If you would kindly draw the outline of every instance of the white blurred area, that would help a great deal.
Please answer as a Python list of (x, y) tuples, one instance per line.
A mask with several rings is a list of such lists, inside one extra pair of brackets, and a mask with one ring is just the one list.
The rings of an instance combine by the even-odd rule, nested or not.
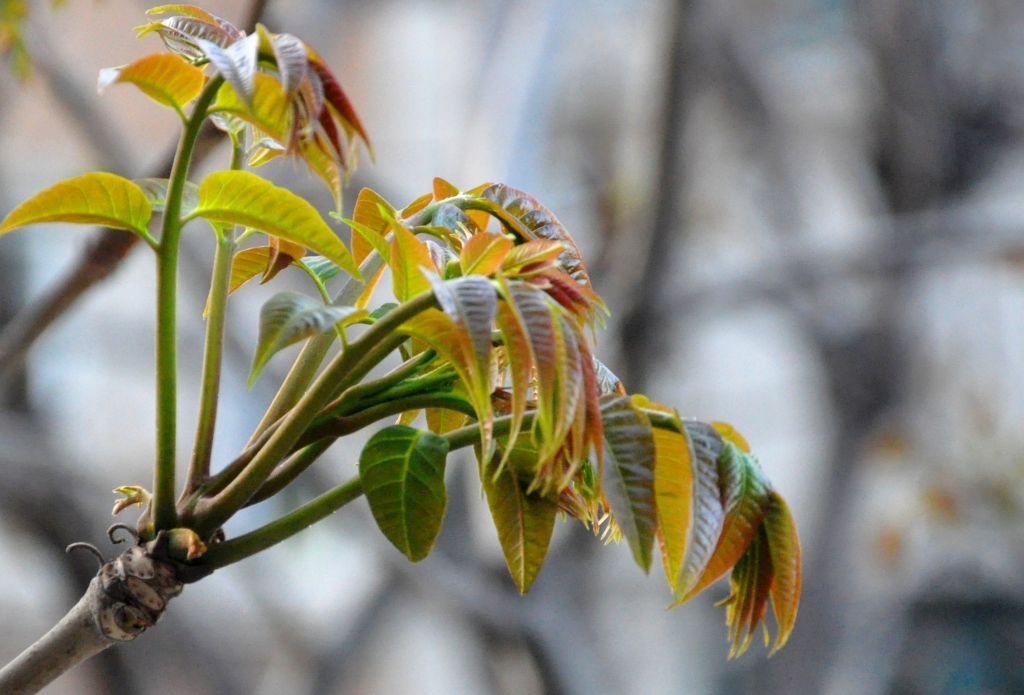
[[(347, 202), (366, 184), (401, 206), (428, 190), (436, 174), (465, 187), (498, 180), (530, 192), (555, 212), (581, 245), (613, 317), (599, 339), (599, 356), (686, 416), (728, 421), (744, 433), (797, 517), (805, 552), (805, 601), (791, 645), (769, 662), (759, 644), (739, 660), (727, 661), (721, 585), (674, 611), (659, 567), (646, 577), (632, 565), (627, 547), (606, 546), (563, 523), (533, 591), (520, 599), (508, 577), (471, 466), (451, 461), (449, 517), (435, 556), (411, 566), (381, 537), (361, 500), (282, 545), (189, 587), (153, 633), (52, 685), (52, 693), (783, 693), (1008, 693), (1024, 691), (1024, 397), (1024, 137), (1024, 8), (1013, 2), (784, 0), (659, 2), (634, 0), (390, 1), (270, 0), (264, 24), (302, 37), (325, 56), (367, 125), (378, 156), (354, 175)], [(153, 447), (153, 261), (139, 249), (37, 343), (28, 366), (27, 403), (0, 418), (0, 486), (24, 486), (25, 503), (0, 508), (0, 663), (19, 653), (71, 605), (75, 586), (61, 548), (72, 541), (101, 542), (115, 485), (149, 484)], [(177, 134), (176, 118), (124, 85), (95, 95), (97, 71), (161, 48), (158, 39), (133, 40), (147, 3), (124, 0), (69, 0), (59, 12), (34, 2), (30, 31), (38, 51), (78, 92), (56, 87), (40, 70), (27, 84), (0, 77), (0, 211), (61, 178), (100, 168), (141, 175), (162, 158)], [(260, 303), (285, 286), (310, 289), (287, 270), (270, 287), (245, 287), (233, 300), (214, 460), (224, 464), (241, 448), (289, 363), (278, 355), (252, 392), (244, 388)], [(74, 261), (90, 237), (85, 228), (39, 227), (0, 239), (0, 268), (17, 270), (0, 284), (3, 317), (49, 287)], [(180, 321), (179, 449), (183, 461), (191, 449), (212, 239), (198, 224), (186, 231)], [(288, 493), (231, 521), (229, 535), (254, 527), (352, 475), (360, 443), (341, 441)], [(682, 21), (682, 128), (669, 180), (663, 167), (669, 49)], [(621, 322), (649, 278), (642, 270), (651, 254), (666, 258), (644, 334), (623, 336)], [(297, 163), (263, 170), (328, 209), (328, 193)], [(660, 197), (680, 201), (657, 248), (649, 248)], [(246, 2), (208, 0), (203, 7), (233, 20), (243, 16)], [(72, 513), (67, 498), (77, 499), (72, 536), (40, 520)], [(227, 150), (214, 153), (203, 170), (227, 165)], [(73, 483), (59, 496), (48, 487), (72, 475)], [(124, 151), (97, 150), (107, 137)]]

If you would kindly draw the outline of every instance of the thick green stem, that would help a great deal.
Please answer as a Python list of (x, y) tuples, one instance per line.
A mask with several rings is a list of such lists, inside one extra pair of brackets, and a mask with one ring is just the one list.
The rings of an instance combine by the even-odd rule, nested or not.
[(216, 422), (221, 373), (224, 329), (228, 291), (235, 245), (231, 233), (225, 233), (218, 238), (214, 259), (209, 303), (198, 420), (192, 458), (182, 499), (191, 494), (209, 474)]
[(202, 564), (218, 568), (228, 565), (258, 553), (286, 539), (331, 514), (338, 509), (362, 495), (361, 481), (356, 477), (335, 488), (279, 519), (249, 533), (219, 544), (213, 545), (201, 559)]
[(153, 489), (153, 519), (156, 530), (171, 528), (178, 524), (175, 506), (176, 456), (176, 291), (178, 250), (181, 227), (181, 203), (185, 183), (198, 136), (210, 105), (213, 101), (223, 80), (218, 76), (209, 81), (197, 101), (191, 117), (186, 123), (171, 171), (157, 259), (156, 394), (157, 398), (156, 421), (157, 450)]
[(390, 345), (392, 350), (396, 340), (403, 339), (394, 332), (401, 324), (425, 310), (437, 305), (433, 293), (427, 292), (397, 307), (372, 326), (329, 364), (284, 419), (281, 424), (244, 470), (215, 497), (204, 501), (196, 517), (201, 536), (205, 536), (217, 529), (252, 497), (281, 460), (287, 456), (308, 426), (335, 394), (351, 385), (372, 368), (369, 358), (377, 356), (384, 346)]

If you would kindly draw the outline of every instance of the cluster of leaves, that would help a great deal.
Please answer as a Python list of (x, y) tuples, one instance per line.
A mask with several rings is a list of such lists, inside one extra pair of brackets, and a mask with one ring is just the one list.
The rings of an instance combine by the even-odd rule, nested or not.
[[(593, 338), (608, 310), (594, 289), (579, 250), (555, 215), (529, 195), (503, 184), (483, 184), (465, 191), (436, 178), (432, 190), (400, 209), (367, 188), (357, 197), (349, 224), (353, 232), (350, 250), (309, 202), (245, 170), (219, 171), (181, 189), (180, 222), (203, 217), (222, 235), (233, 225), (246, 229), (232, 245), (228, 294), (260, 275), (265, 283), (291, 265), (312, 278), (320, 298), (290, 292), (277, 294), (264, 305), (250, 382), (283, 347), (318, 336), (341, 337), (342, 351), (287, 417), (272, 423), (242, 456), (211, 479), (197, 494), (222, 505), (236, 497), (223, 492), (252, 477), (260, 486), (238, 497), (243, 504), (267, 498), (289, 482), (337, 437), (392, 416), (399, 420), (375, 433), (360, 455), (358, 485), (383, 533), (411, 561), (428, 555), (442, 525), (446, 504), (444, 465), (451, 449), (473, 445), (483, 488), (510, 573), (520, 591), (528, 591), (545, 558), (558, 514), (578, 520), (600, 536), (626, 541), (638, 566), (649, 572), (657, 548), (676, 603), (686, 601), (728, 573), (731, 591), (725, 602), (733, 654), (745, 650), (771, 603), (777, 628), (773, 650), (784, 645), (794, 625), (800, 593), (800, 546), (790, 512), (741, 437), (730, 425), (683, 420), (674, 409), (626, 392), (622, 384), (594, 355)], [(208, 115), (229, 134), (238, 151), (247, 143), (251, 167), (283, 154), (299, 156), (328, 184), (340, 210), (343, 176), (353, 167), (355, 143), (368, 141), (359, 119), (320, 57), (295, 37), (259, 29), (249, 37), (222, 19), (191, 5), (172, 5), (150, 11), (171, 16), (142, 26), (141, 34), (158, 33), (172, 52), (152, 55), (101, 75), (101, 84), (130, 83), (189, 122), (185, 109), (210, 89)], [(0, 233), (38, 222), (98, 223), (138, 233), (160, 254), (162, 244), (149, 234), (150, 216), (167, 205), (173, 181), (150, 179), (133, 182), (111, 174), (91, 173), (64, 181), (15, 208), (0, 225)], [(332, 301), (328, 283), (344, 272), (358, 290), (346, 303)], [(373, 291), (388, 269), (395, 301), (369, 310)], [(393, 350), (401, 353), (402, 365), (381, 378), (364, 379)], [(373, 326), (350, 345), (346, 331), (357, 322)], [(277, 444), (285, 458), (265, 464), (259, 456)], [(266, 243), (240, 248), (234, 243), (263, 237)], [(214, 526), (198, 530), (205, 541), (214, 542)]]

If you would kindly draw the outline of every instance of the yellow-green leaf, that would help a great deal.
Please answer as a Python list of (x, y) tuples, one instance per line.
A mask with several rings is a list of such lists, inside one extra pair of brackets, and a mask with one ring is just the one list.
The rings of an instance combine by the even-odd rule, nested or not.
[(669, 585), (674, 589), (676, 580), (679, 575), (686, 546), (691, 514), (693, 477), (691, 456), (689, 442), (682, 433), (663, 428), (652, 428), (656, 453), (655, 470), (655, 493), (658, 516), (658, 538), (662, 553), (663, 563)]
[[(352, 244), (353, 255), (357, 263), (361, 263), (374, 248), (379, 248), (379, 244), (375, 243), (376, 239), (380, 239), (380, 244), (386, 244), (384, 240), (388, 230), (389, 222), (395, 217), (395, 210), (386, 200), (370, 188), (363, 188), (358, 195), (353, 211), (353, 221), (362, 226), (363, 230), (352, 227), (359, 233), (353, 237)], [(382, 257), (387, 257), (388, 253), (381, 253)]]
[(412, 297), (430, 289), (430, 283), (421, 268), (436, 272), (432, 258), (426, 245), (401, 224), (392, 224), (393, 235), (391, 244), (390, 263), (392, 272), (394, 296), (400, 301), (406, 301)]
[(483, 487), (506, 562), (511, 575), (519, 591), (524, 594), (529, 590), (545, 558), (552, 535), (557, 511), (557, 504), (538, 495), (527, 494), (515, 472), (508, 465), (499, 470), (497, 461), (493, 460), (482, 472)]
[(466, 242), (461, 252), (460, 263), (464, 275), (476, 274), (489, 276), (499, 269), (513, 246), (513, 240), (504, 235), (486, 232), (479, 232), (470, 237)]
[(0, 236), (16, 228), (38, 223), (59, 222), (100, 225), (112, 228), (134, 231), (144, 238), (148, 238), (147, 226), (151, 215), (151, 206), (140, 187), (128, 179), (109, 173), (95, 172), (67, 179), (37, 194), (13, 209), (0, 224)]
[(242, 119), (254, 126), (264, 133), (280, 143), (285, 143), (292, 129), (292, 111), (289, 99), (280, 82), (270, 75), (263, 73), (255, 73), (251, 104), (246, 102), (231, 85), (225, 82), (218, 92), (216, 100), (212, 108), (212, 112), (224, 112)]
[(248, 226), (288, 241), (303, 245), (332, 261), (355, 277), (362, 278), (347, 248), (312, 206), (302, 198), (293, 193), (249, 172), (241, 171), (224, 171), (209, 174), (199, 186), (199, 205), (190, 217), (200, 216), (215, 222)]
[(173, 109), (184, 117), (184, 107), (199, 95), (205, 82), (203, 71), (177, 55), (169, 53), (160, 53), (147, 56), (122, 67), (101, 70), (98, 87), (101, 91), (113, 83), (131, 83), (156, 102)]

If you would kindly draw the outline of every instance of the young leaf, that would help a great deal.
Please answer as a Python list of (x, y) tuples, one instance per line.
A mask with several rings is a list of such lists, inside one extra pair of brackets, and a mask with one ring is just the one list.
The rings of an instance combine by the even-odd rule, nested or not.
[(307, 247), (332, 261), (355, 277), (361, 279), (358, 269), (346, 247), (309, 203), (295, 194), (249, 172), (241, 171), (222, 171), (208, 175), (199, 186), (199, 205), (190, 217), (200, 216), (216, 222), (244, 225)]
[(182, 14), (169, 17), (158, 22), (150, 22), (138, 28), (137, 35), (140, 38), (155, 31), (170, 50), (181, 55), (191, 61), (197, 61), (206, 57), (205, 51), (199, 47), (198, 40), (206, 40), (224, 48), (243, 38), (244, 33), (228, 21), (190, 5), (168, 5), (151, 9), (147, 14), (165, 14), (180, 11)]
[(755, 459), (730, 442), (725, 442), (723, 450), (718, 460), (719, 481), (725, 508), (725, 516), (721, 532), (713, 554), (701, 576), (689, 588), (681, 585), (677, 588), (685, 601), (691, 598), (722, 576), (733, 567), (754, 540), (769, 505), (769, 487)]
[[(514, 442), (518, 439), (527, 405), (528, 391), (533, 368), (532, 353), (528, 335), (525, 328), (517, 318), (507, 300), (499, 303), (496, 321), (503, 338), (503, 352), (510, 371), (512, 388), (511, 421), (508, 437), (508, 441)], [(503, 297), (511, 296), (504, 278), (499, 275)], [(509, 447), (499, 465), (503, 466), (507, 460)]]
[(692, 514), (689, 535), (680, 573), (674, 587), (678, 600), (702, 575), (714, 551), (721, 533), (725, 514), (720, 495), (717, 461), (723, 449), (723, 442), (715, 430), (704, 423), (686, 421), (683, 427), (691, 447), (690, 454), (693, 471), (693, 491)]
[(645, 572), (649, 571), (657, 521), (654, 484), (654, 473), (656, 452), (651, 425), (646, 415), (635, 406), (629, 397), (606, 397), (602, 403), (603, 428), (606, 445), (603, 488), (615, 520), (629, 544), (635, 561)]
[[(144, 178), (133, 181), (140, 187), (150, 204), (152, 211), (159, 212), (165, 208), (169, 182), (167, 178)], [(198, 206), (198, 187), (193, 183), (186, 181), (182, 192), (181, 211), (182, 215), (189, 215)]]
[(545, 239), (561, 242), (565, 247), (559, 258), (560, 264), (571, 277), (581, 284), (590, 285), (590, 280), (580, 251), (566, 229), (558, 220), (553, 213), (528, 194), (504, 184), (496, 184), (489, 187), (481, 193), (481, 198), (492, 203), (488, 210), (492, 214), (504, 225), (524, 241), (535, 239)]
[(513, 274), (517, 273), (524, 269), (534, 270), (553, 262), (566, 248), (562, 242), (538, 239), (520, 244), (511, 249), (502, 264), (502, 269)]
[(432, 257), (425, 243), (419, 239), (400, 223), (391, 224), (393, 235), (391, 244), (390, 263), (392, 274), (394, 295), (400, 301), (406, 301), (412, 297), (430, 289), (430, 284), (422, 269), (436, 272)]
[(251, 279), (265, 270), (271, 255), (271, 246), (260, 246), (241, 250), (236, 253), (232, 262), (232, 268), (229, 283), (229, 294), (234, 292)]
[(433, 181), (433, 191), (432, 195), (435, 200), (441, 200), (459, 195), (460, 191), (456, 186), (440, 177), (435, 177)]
[(202, 38), (194, 38), (195, 42), (202, 50), (213, 66), (243, 100), (245, 104), (252, 106), (254, 95), (254, 80), (257, 73), (259, 37), (256, 33), (232, 43), (225, 48), (215, 42)]
[(489, 276), (502, 267), (503, 261), (514, 245), (511, 239), (501, 234), (479, 232), (468, 239), (461, 252), (460, 263), (464, 275), (476, 274)]
[(335, 264), (322, 256), (307, 256), (299, 260), (301, 264), (322, 283), (325, 284), (339, 274), (340, 268)]
[(307, 54), (309, 58), (309, 64), (322, 83), (325, 102), (346, 129), (359, 135), (366, 145), (372, 157), (373, 153), (373, 148), (367, 133), (347, 96), (336, 79), (320, 56), (311, 48), (307, 46)]
[(772, 565), (774, 578), (771, 587), (771, 597), (773, 610), (778, 631), (770, 653), (777, 652), (788, 640), (796, 620), (801, 590), (801, 548), (794, 521), (787, 504), (776, 492), (770, 491), (770, 505), (766, 513), (763, 527), (767, 539)]
[(225, 83), (218, 91), (216, 100), (211, 110), (214, 114), (228, 114), (249, 123), (267, 135), (284, 151), (286, 142), (290, 136), (293, 126), (293, 116), (290, 101), (281, 84), (276, 78), (264, 73), (256, 73), (253, 81), (251, 101), (246, 102), (230, 83)]
[(308, 59), (305, 43), (297, 37), (288, 33), (274, 34), (268, 34), (277, 69), (286, 92), (291, 95), (295, 94), (306, 77), (308, 70)]
[(101, 71), (98, 82), (98, 87), (101, 92), (113, 83), (131, 83), (156, 102), (176, 110), (184, 119), (184, 107), (199, 95), (205, 82), (203, 71), (177, 55), (166, 53), (160, 53), (147, 56), (120, 68), (109, 68)]
[(663, 428), (653, 428), (656, 455), (654, 484), (658, 517), (657, 535), (661, 549), (664, 568), (669, 585), (674, 588), (681, 567), (686, 545), (692, 510), (693, 474), (689, 443), (682, 433)]
[(429, 431), (415, 429), (404, 425), (392, 425), (376, 433), (364, 447), (359, 459), (359, 473), (362, 486), (377, 524), (389, 541), (413, 562), (421, 560), (428, 555), (440, 530), (447, 502), (444, 480), (445, 461), (448, 450), (448, 440)]
[[(376, 192), (368, 188), (363, 188), (358, 195), (353, 211), (353, 221), (362, 227), (362, 230), (353, 225), (353, 229), (358, 233), (353, 236), (352, 245), (353, 254), (357, 263), (361, 263), (374, 248), (379, 249), (380, 243), (386, 245), (385, 238), (387, 234), (390, 221), (396, 214), (395, 209)], [(382, 252), (381, 257), (386, 258), (388, 254)], [(379, 244), (375, 243), (375, 239), (380, 239)]]
[(12, 210), (0, 224), (0, 235), (17, 228), (33, 224), (51, 222), (63, 222), (98, 225), (135, 232), (144, 238), (149, 238), (147, 228), (151, 213), (151, 206), (140, 187), (128, 179), (110, 173), (94, 172), (67, 179), (35, 195)]
[(492, 458), (492, 463), (483, 470), (481, 478), (483, 487), (507, 565), (518, 590), (523, 594), (529, 590), (545, 558), (552, 535), (558, 507), (556, 503), (537, 495), (527, 494), (513, 470), (506, 466), (499, 469), (499, 464)]
[(261, 309), (259, 335), (249, 380), (250, 389), (271, 356), (280, 350), (303, 339), (331, 329), (338, 323), (346, 319), (357, 320), (367, 313), (353, 307), (326, 305), (305, 295), (289, 292), (274, 295)]

